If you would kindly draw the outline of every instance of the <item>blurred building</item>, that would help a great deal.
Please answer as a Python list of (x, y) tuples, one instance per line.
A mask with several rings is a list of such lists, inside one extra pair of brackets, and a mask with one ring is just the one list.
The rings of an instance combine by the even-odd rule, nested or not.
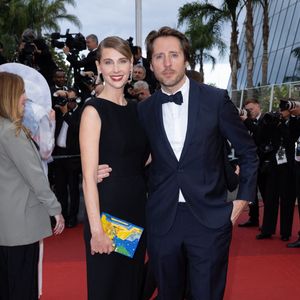
[[(300, 59), (295, 54), (293, 50), (300, 47), (300, 0), (269, 0), (269, 26), (270, 30), (269, 37), (269, 50), (268, 79), (268, 84), (277, 86), (286, 83), (298, 83), (290, 86), (294, 90), (288, 91), (288, 96), (293, 96), (293, 92), (297, 96), (300, 89), (299, 80), (300, 82)], [(254, 28), (254, 57), (253, 84), (256, 88), (261, 86), (262, 70), (262, 65), (263, 43), (262, 37), (263, 15), (263, 8), (259, 3), (254, 6), (253, 18)], [(247, 91), (247, 66), (245, 40), (245, 26), (243, 26), (239, 40), (240, 58), (241, 67), (238, 71), (238, 91)], [(243, 99), (241, 102), (245, 99), (245, 95), (240, 95)], [(230, 90), (230, 82), (228, 87)], [(270, 89), (269, 93), (273, 93)], [(270, 108), (273, 106), (271, 102)]]

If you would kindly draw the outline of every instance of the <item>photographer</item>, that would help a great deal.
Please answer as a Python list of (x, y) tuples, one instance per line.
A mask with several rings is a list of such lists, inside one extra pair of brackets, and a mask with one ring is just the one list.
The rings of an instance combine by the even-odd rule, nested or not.
[(64, 52), (67, 56), (67, 60), (70, 62), (71, 66), (77, 69), (84, 68), (84, 71), (91, 71), (95, 74), (97, 74), (97, 70), (95, 62), (96, 60), (97, 50), (96, 52), (98, 45), (98, 39), (96, 35), (92, 34), (91, 34), (86, 37), (86, 45), (88, 50), (90, 51), (87, 56), (81, 60), (78, 60), (76, 55), (72, 55), (72, 49), (71, 49), (67, 46), (66, 45), (63, 49)]
[[(255, 99), (249, 99), (245, 101), (243, 109), (239, 110), (240, 118), (244, 123), (248, 130), (250, 134), (253, 138), (256, 145), (259, 149), (259, 144), (257, 138), (258, 132), (261, 128), (262, 112), (259, 102)], [(255, 198), (249, 205), (249, 220), (244, 223), (237, 225), (240, 227), (259, 227), (259, 205), (257, 193)], [(257, 184), (261, 192), (262, 187), (262, 183), (261, 176), (260, 172), (258, 172)], [(260, 157), (259, 152), (258, 155)]]
[[(298, 214), (300, 218), (300, 206), (299, 202), (300, 196), (300, 117), (299, 119), (300, 113), (300, 102), (293, 99), (288, 99), (286, 100), (281, 100), (280, 105), (282, 106), (280, 107), (285, 107), (289, 108), (289, 112), (291, 115), (290, 120), (292, 132), (295, 142), (296, 140), (295, 147), (295, 159), (294, 163), (295, 177), (296, 192), (296, 196), (298, 200)], [(287, 244), (288, 249), (289, 248), (300, 248), (300, 230), (298, 233), (299, 236), (297, 240), (293, 242)], [(292, 210), (293, 212), (294, 210), (294, 204)]]
[(263, 189), (261, 190), (264, 202), (264, 212), (263, 221), (261, 229), (261, 233), (256, 236), (257, 239), (269, 239), (275, 233), (278, 215), (279, 205), (280, 207), (280, 233), (282, 241), (288, 241), (291, 235), (293, 216), (293, 209), (295, 201), (294, 161), (295, 149), (295, 139), (292, 132), (293, 122), (287, 109), (281, 108), (280, 112), (271, 112), (264, 115), (261, 121), (261, 130), (259, 130), (257, 138), (259, 147), (260, 161), (260, 170), (262, 181), (262, 185)]
[(56, 116), (55, 147), (53, 153), (54, 163), (55, 193), (62, 206), (62, 213), (66, 221), (66, 227), (73, 227), (77, 225), (77, 217), (79, 206), (80, 193), (79, 190), (79, 180), (81, 169), (79, 143), (79, 133), (80, 109), (77, 104), (78, 98), (78, 93), (74, 88), (69, 88), (68, 91), (60, 90), (55, 92), (56, 99), (55, 102)]
[(45, 78), (50, 87), (52, 81), (52, 75), (54, 70), (58, 68), (54, 61), (47, 45), (43, 38), (37, 38), (35, 32), (31, 29), (26, 29), (22, 34), (22, 40), (19, 46), (18, 53), (18, 61), (21, 63), (34, 68), (40, 72)]

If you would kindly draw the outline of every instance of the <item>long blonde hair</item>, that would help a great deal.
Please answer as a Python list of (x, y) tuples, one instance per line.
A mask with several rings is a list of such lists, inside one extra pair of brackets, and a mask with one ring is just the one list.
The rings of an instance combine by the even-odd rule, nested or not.
[(6, 72), (0, 72), (0, 117), (8, 119), (15, 124), (16, 128), (16, 134), (17, 136), (22, 128), (25, 132), (27, 136), (28, 132), (22, 124), (23, 111), (20, 110), (19, 105), (19, 100), (21, 96), (24, 92), (24, 87), (25, 87), (23, 79), (18, 75)]

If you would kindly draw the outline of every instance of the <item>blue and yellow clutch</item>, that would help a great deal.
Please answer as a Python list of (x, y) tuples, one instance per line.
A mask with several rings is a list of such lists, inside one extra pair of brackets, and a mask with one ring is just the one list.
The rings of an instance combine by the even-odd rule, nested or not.
[(103, 212), (101, 215), (101, 220), (103, 228), (106, 233), (109, 237), (109, 238), (113, 240), (115, 247), (114, 251), (123, 255), (127, 256), (131, 258), (133, 257), (137, 247), (140, 239), (143, 232), (143, 228)]

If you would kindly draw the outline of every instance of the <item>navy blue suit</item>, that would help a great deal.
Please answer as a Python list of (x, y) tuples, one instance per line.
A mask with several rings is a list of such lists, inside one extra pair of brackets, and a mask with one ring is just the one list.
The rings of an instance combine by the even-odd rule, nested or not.
[[(203, 260), (210, 260), (213, 255), (212, 265), (219, 261), (219, 256), (228, 257), (232, 226), (230, 218), (233, 204), (227, 201), (227, 191), (224, 173), (224, 162), (223, 141), (225, 136), (232, 144), (238, 157), (241, 170), (240, 177), (240, 182), (237, 199), (250, 201), (254, 198), (256, 191), (257, 161), (256, 148), (244, 125), (240, 120), (236, 109), (225, 91), (190, 80), (187, 134), (179, 162), (176, 157), (165, 133), (162, 116), (162, 105), (159, 91), (139, 104), (139, 116), (150, 143), (152, 159), (149, 175), (149, 197), (147, 205), (147, 226), (149, 237), (149, 257), (153, 259), (154, 269), (158, 282), (158, 286), (162, 291), (158, 298), (169, 300), (182, 299), (181, 293), (185, 293), (180, 288), (183, 278), (176, 277), (176, 273), (188, 272), (191, 280), (192, 299), (222, 299), (225, 285), (227, 265), (227, 259), (218, 265), (222, 268), (222, 282), (219, 287), (211, 287), (212, 281), (217, 279), (208, 265), (204, 265), (202, 269), (197, 269), (196, 265), (201, 265)], [(169, 282), (163, 282), (160, 275), (168, 271), (157, 266), (166, 263), (171, 275), (166, 277)], [(178, 204), (179, 188), (187, 203)], [(199, 235), (194, 239), (181, 231), (187, 230), (191, 235)], [(207, 286), (196, 291), (194, 286), (202, 284)], [(189, 258), (201, 255), (200, 262)], [(220, 289), (214, 295), (210, 294), (210, 289)], [(226, 239), (217, 245), (225, 234)], [(201, 275), (206, 279), (201, 283)], [(167, 249), (165, 253), (161, 253), (162, 249)], [(185, 269), (186, 262), (190, 269)], [(206, 251), (201, 252), (204, 246)], [(179, 250), (176, 254), (176, 246)]]

